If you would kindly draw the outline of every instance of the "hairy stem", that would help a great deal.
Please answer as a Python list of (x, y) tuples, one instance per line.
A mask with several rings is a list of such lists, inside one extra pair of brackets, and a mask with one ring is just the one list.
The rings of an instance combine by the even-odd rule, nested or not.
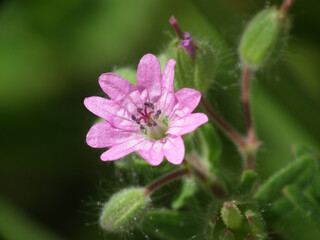
[(245, 156), (245, 159), (246, 169), (254, 169), (254, 157), (255, 151), (259, 144), (257, 143), (254, 129), (252, 121), (252, 116), (250, 106), (250, 81), (252, 70), (250, 67), (246, 66), (242, 69), (241, 83), (241, 87), (242, 103), (244, 111), (244, 115), (247, 131), (247, 136), (246, 145), (243, 149), (243, 152)]
[(146, 187), (145, 192), (144, 190), (145, 195), (147, 195), (151, 193), (153, 191), (165, 184), (173, 180), (182, 176), (187, 175), (190, 173), (188, 169), (182, 169), (169, 173), (169, 174), (164, 176), (153, 182), (153, 183)]
[(228, 136), (228, 137), (236, 143), (240, 149), (244, 148), (246, 144), (246, 142), (244, 138), (237, 132), (226, 122), (218, 115), (208, 103), (203, 96), (201, 99), (201, 103), (202, 105), (210, 115), (212, 118)]

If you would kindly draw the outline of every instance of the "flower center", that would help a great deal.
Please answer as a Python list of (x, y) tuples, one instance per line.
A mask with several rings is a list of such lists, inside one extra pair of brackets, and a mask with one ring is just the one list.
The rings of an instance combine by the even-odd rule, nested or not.
[(162, 139), (167, 136), (165, 134), (168, 129), (168, 122), (167, 117), (163, 115), (161, 110), (160, 109), (156, 111), (155, 110), (154, 104), (147, 102), (144, 103), (144, 108), (139, 108), (137, 109), (138, 117), (135, 115), (131, 115), (132, 120), (136, 122), (136, 123), (140, 125), (140, 129), (143, 134), (147, 135), (148, 138), (158, 140)]

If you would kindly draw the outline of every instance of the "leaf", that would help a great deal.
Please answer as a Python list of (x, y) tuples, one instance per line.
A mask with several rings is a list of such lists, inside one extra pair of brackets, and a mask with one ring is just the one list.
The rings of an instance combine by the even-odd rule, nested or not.
[(198, 238), (193, 236), (198, 236), (199, 233), (203, 224), (196, 219), (198, 218), (192, 217), (187, 215), (176, 211), (168, 210), (156, 210), (148, 213), (144, 219), (141, 226), (143, 231), (156, 237), (165, 240), (175, 240), (198, 239), (204, 239), (200, 237)]
[(292, 150), (293, 154), (296, 158), (302, 157), (306, 155), (315, 155), (315, 153), (309, 148), (305, 145), (303, 144), (296, 144), (292, 146)]
[(317, 163), (313, 156), (305, 156), (295, 161), (288, 165), (272, 176), (262, 185), (254, 196), (257, 201), (262, 204), (270, 203), (276, 199), (281, 196), (281, 192), (282, 188), (289, 184), (294, 183), (302, 186), (309, 182), (313, 176), (317, 168)]
[(173, 200), (172, 204), (172, 208), (175, 210), (176, 210), (184, 206), (189, 198), (193, 196), (197, 189), (197, 186), (195, 180), (192, 178), (185, 178), (181, 191), (177, 197)]
[(251, 195), (257, 182), (257, 173), (253, 170), (246, 170), (248, 171), (244, 171), (242, 174), (240, 182), (238, 189), (240, 194), (243, 195)]
[(316, 225), (319, 230), (320, 228), (320, 207), (316, 202), (314, 199), (309, 196), (306, 196), (301, 190), (301, 189), (296, 186), (292, 185), (285, 187), (283, 191), (284, 194), (291, 203), (307, 218), (308, 218)]

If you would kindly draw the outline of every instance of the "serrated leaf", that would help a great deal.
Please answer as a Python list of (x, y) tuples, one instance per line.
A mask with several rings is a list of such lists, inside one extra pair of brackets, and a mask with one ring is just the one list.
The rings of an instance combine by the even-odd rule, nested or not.
[(311, 180), (317, 168), (317, 163), (315, 159), (311, 156), (304, 156), (286, 166), (278, 172), (273, 175), (262, 185), (254, 196), (257, 201), (262, 204), (270, 203), (276, 199), (281, 196), (281, 192), (282, 188), (289, 184), (298, 184), (299, 186), (303, 186)]

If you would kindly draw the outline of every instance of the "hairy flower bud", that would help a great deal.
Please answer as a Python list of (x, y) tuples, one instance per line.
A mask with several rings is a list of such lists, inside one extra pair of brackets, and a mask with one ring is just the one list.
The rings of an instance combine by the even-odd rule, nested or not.
[(270, 56), (273, 50), (280, 35), (281, 29), (283, 22), (280, 20), (283, 13), (275, 7), (271, 7), (263, 10), (256, 15), (249, 23), (242, 37), (240, 44), (239, 50), (240, 56), (243, 62), (247, 65), (253, 68), (258, 68), (266, 62)]
[(143, 188), (127, 188), (113, 195), (108, 202), (106, 202), (102, 210), (100, 218), (100, 225), (104, 230), (109, 231), (120, 231), (125, 230), (125, 227), (129, 225), (132, 221), (137, 219), (148, 202), (148, 198), (145, 194)]
[(265, 223), (260, 214), (251, 210), (247, 210), (245, 213), (245, 215), (253, 233), (264, 233), (265, 229)]
[(173, 27), (175, 31), (177, 36), (180, 40), (179, 41), (175, 40), (172, 42), (174, 43), (169, 45), (168, 53), (177, 61), (176, 66), (176, 74), (175, 72), (176, 85), (178, 88), (182, 88), (186, 87), (190, 88), (194, 88), (198, 90), (203, 93), (207, 91), (209, 87), (211, 82), (214, 78), (216, 74), (217, 62), (217, 56), (216, 52), (211, 45), (204, 41), (194, 40), (188, 31), (183, 33), (175, 18), (171, 16), (170, 23)]
[(241, 227), (243, 218), (239, 209), (234, 202), (225, 202), (222, 209), (221, 210), (221, 216), (223, 221), (228, 228), (233, 230), (234, 229), (238, 229)]

